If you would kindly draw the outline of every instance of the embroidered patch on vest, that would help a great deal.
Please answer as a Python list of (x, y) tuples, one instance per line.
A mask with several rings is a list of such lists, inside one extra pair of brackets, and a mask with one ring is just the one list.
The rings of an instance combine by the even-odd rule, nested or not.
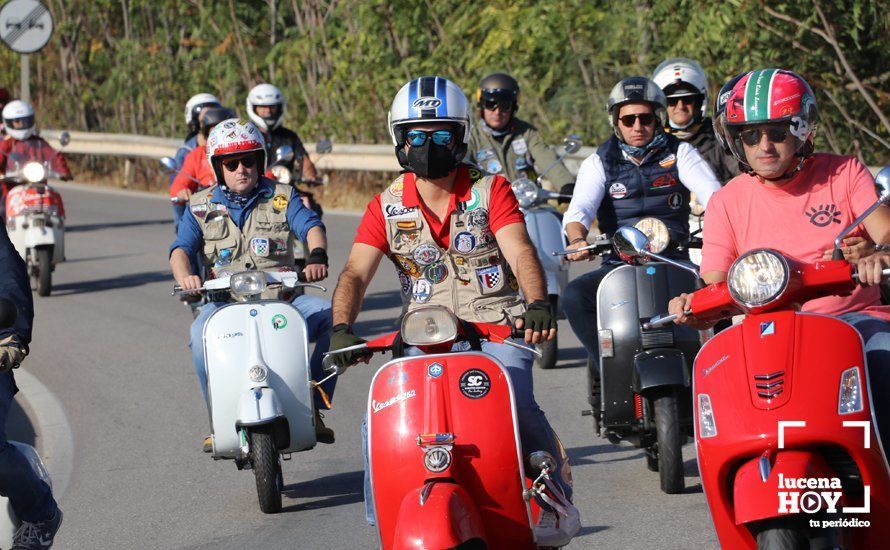
[(493, 289), (497, 287), (501, 280), (502, 274), (500, 266), (494, 266), (486, 268), (478, 269), (477, 268), (476, 273), (483, 287), (489, 289)]
[(231, 264), (233, 257), (234, 248), (228, 248), (220, 250), (218, 255), (219, 257), (215, 264), (216, 267), (225, 266)]
[(425, 277), (429, 279), (432, 283), (437, 284), (441, 283), (447, 278), (448, 272), (447, 267), (441, 261), (428, 266), (425, 272)]
[(609, 188), (609, 195), (614, 199), (620, 199), (624, 198), (627, 194), (627, 189), (625, 185), (621, 183), (613, 183)]
[(511, 147), (513, 151), (516, 155), (525, 155), (528, 151), (527, 143), (524, 138), (518, 138), (511, 143)]
[(402, 293), (407, 296), (411, 292), (412, 284), (410, 278), (403, 272), (399, 271), (398, 276)]
[(428, 243), (424, 243), (414, 250), (413, 257), (415, 262), (424, 266), (429, 265), (439, 260), (441, 256), (441, 252), (438, 247)]
[(253, 238), (250, 242), (251, 249), (252, 249), (255, 255), (262, 257), (268, 257), (270, 250), (270, 240), (267, 238)]
[(396, 197), (402, 197), (404, 187), (403, 180), (399, 179), (391, 184), (389, 188), (389, 193)]
[(454, 248), (458, 251), (464, 254), (472, 252), (476, 247), (476, 236), (469, 232), (465, 231), (457, 234), (454, 239)]
[(419, 303), (426, 303), (431, 298), (432, 292), (432, 282), (426, 279), (419, 279), (414, 282), (412, 290), (412, 301)]
[(496, 174), (500, 173), (502, 169), (502, 165), (498, 159), (490, 159), (485, 166), (486, 169), (489, 173)]
[(668, 203), (670, 208), (674, 210), (679, 210), (681, 207), (683, 202), (682, 197), (682, 193), (676, 192), (671, 194), (668, 198)]
[(664, 168), (668, 168), (672, 166), (676, 163), (676, 156), (672, 153), (659, 161), (659, 165)]
[(387, 204), (384, 208), (384, 212), (386, 219), (396, 220), (418, 218), (418, 212), (416, 208), (407, 208), (400, 204)]
[(471, 211), (479, 207), (481, 203), (481, 195), (478, 190), (474, 188), (471, 191), (471, 196), (470, 200), (466, 201), (464, 211)]
[(487, 209), (483, 208), (479, 208), (468, 213), (468, 225), (478, 227), (484, 227), (488, 225), (489, 219), (489, 214)]
[(206, 214), (208, 210), (208, 206), (205, 202), (200, 204), (195, 204), (190, 206), (191, 211), (194, 216), (198, 218), (203, 218)]
[(395, 254), (393, 257), (399, 268), (405, 273), (413, 277), (418, 277), (422, 274), (422, 269), (410, 258), (406, 256)]
[(395, 245), (407, 245), (409, 246), (417, 244), (420, 238), (420, 231), (415, 230), (413, 231), (398, 231), (393, 239)]
[(651, 187), (653, 189), (663, 188), (675, 186), (677, 183), (676, 179), (670, 174), (666, 174), (656, 179), (652, 182)]
[(410, 230), (417, 229), (418, 223), (417, 221), (397, 221), (396, 224), (397, 228), (403, 230)]
[(277, 210), (283, 210), (287, 207), (289, 200), (282, 194), (278, 194), (272, 199), (272, 203), (273, 207)]

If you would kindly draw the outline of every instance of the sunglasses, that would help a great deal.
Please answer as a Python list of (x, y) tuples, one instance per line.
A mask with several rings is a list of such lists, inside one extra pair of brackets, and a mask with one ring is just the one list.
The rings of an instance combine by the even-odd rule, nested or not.
[(252, 155), (225, 160), (221, 163), (228, 172), (233, 172), (238, 169), (239, 164), (248, 169), (253, 168), (256, 163), (256, 156)]
[(450, 130), (438, 130), (429, 132), (421, 130), (409, 130), (406, 134), (406, 142), (413, 147), (420, 147), (424, 145), (429, 137), (435, 145), (442, 146), (448, 146), (454, 141), (454, 133)]
[(782, 143), (787, 139), (789, 132), (788, 128), (780, 127), (757, 127), (743, 130), (738, 134), (741, 140), (745, 145), (753, 147), (759, 144), (763, 134), (766, 134), (768, 141), (774, 143)]
[(645, 113), (643, 114), (632, 114), (623, 116), (619, 118), (622, 125), (628, 128), (632, 128), (637, 120), (639, 120), (642, 126), (648, 126), (654, 123), (655, 119), (655, 115), (651, 113)]
[(699, 104), (703, 99), (703, 95), (686, 95), (688, 96), (670, 97), (667, 98), (667, 104), (672, 107), (676, 106), (681, 100), (685, 105), (692, 105)]
[(513, 100), (486, 100), (482, 103), (485, 110), (492, 111), (498, 109), (502, 112), (507, 112), (512, 111), (513, 105)]

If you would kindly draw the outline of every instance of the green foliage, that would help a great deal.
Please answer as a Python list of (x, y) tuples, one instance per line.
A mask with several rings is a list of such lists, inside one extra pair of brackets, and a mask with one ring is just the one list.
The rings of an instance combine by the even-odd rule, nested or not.
[[(889, 23), (886, 0), (723, 1), (655, 0), (628, 2), (601, 0), (541, 0), (438, 2), (362, 0), (49, 0), (57, 28), (49, 47), (32, 57), (32, 92), (43, 126), (173, 136), (183, 135), (182, 107), (188, 96), (201, 91), (215, 92), (227, 104), (243, 112), (245, 92), (256, 83), (270, 80), (284, 90), (288, 103), (287, 123), (310, 140), (326, 135), (342, 142), (386, 142), (385, 114), (394, 93), (409, 78), (435, 73), (454, 79), (473, 100), (478, 79), (496, 69), (514, 74), (522, 84), (521, 115), (536, 124), (551, 141), (570, 131), (581, 133), (588, 144), (599, 144), (610, 132), (603, 107), (610, 88), (622, 77), (649, 73), (664, 57), (683, 56), (698, 60), (709, 72), (712, 96), (726, 79), (743, 70), (767, 66), (790, 68), (805, 76), (816, 91), (820, 112), (819, 148), (858, 155), (871, 164), (890, 162), (890, 129), (887, 124), (890, 72), (887, 52)], [(19, 57), (3, 48), (0, 61), (7, 69), (0, 78), (0, 85), (17, 88)], [(848, 71), (831, 42), (834, 38), (849, 67)]]

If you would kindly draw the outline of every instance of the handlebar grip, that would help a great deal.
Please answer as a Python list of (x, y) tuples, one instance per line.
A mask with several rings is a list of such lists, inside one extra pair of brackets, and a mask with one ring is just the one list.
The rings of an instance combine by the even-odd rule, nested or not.
[(308, 281), (304, 272), (300, 271), (298, 274), (298, 281), (300, 282), (305, 283)]
[(511, 331), (511, 338), (520, 338), (520, 339), (525, 337), (525, 329), (519, 329), (514, 326)]

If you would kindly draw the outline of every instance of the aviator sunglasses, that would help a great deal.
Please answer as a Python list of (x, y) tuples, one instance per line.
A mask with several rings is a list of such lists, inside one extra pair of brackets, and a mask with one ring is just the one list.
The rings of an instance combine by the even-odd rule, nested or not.
[(654, 122), (655, 118), (654, 114), (650, 113), (644, 113), (642, 114), (631, 114), (623, 116), (619, 118), (623, 126), (629, 128), (633, 127), (638, 118), (642, 126), (649, 126)]
[(766, 134), (768, 141), (774, 143), (781, 143), (786, 140), (789, 132), (788, 128), (771, 126), (773, 127), (758, 127), (745, 129), (739, 132), (739, 137), (745, 145), (752, 147), (760, 143), (762, 135)]
[(222, 160), (222, 164), (228, 172), (233, 172), (238, 169), (239, 164), (243, 166), (248, 169), (253, 168), (256, 162), (256, 157), (253, 155), (249, 155), (243, 157), (231, 159)]
[(488, 99), (483, 102), (483, 106), (485, 110), (492, 111), (498, 109), (502, 112), (508, 112), (512, 110), (513, 106), (512, 100), (498, 100)]
[(406, 134), (406, 142), (412, 147), (420, 147), (424, 145), (429, 137), (435, 145), (440, 146), (447, 146), (452, 143), (455, 134), (450, 130), (438, 130), (429, 132), (421, 130), (409, 130)]

